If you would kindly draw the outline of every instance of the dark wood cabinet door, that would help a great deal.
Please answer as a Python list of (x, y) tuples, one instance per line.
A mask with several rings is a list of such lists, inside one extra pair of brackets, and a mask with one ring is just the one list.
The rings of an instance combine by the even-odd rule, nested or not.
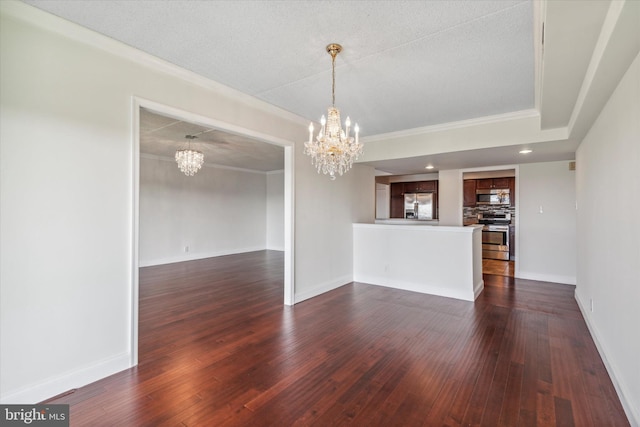
[(476, 207), (476, 180), (463, 180), (463, 207)]
[(493, 179), (479, 179), (477, 180), (476, 181), (476, 188), (479, 189), (491, 189), (493, 184)]
[(509, 188), (511, 178), (507, 177), (502, 178), (494, 178), (480, 179), (476, 180), (476, 189), (505, 189)]
[(432, 192), (437, 191), (437, 181), (433, 180), (434, 181), (428, 181), (406, 182), (404, 184), (404, 193), (421, 192)]
[(390, 203), (390, 218), (404, 218), (404, 196), (392, 196)]
[(504, 178), (493, 178), (493, 187), (491, 188), (501, 189), (505, 189), (509, 188), (510, 180), (510, 178), (506, 177)]
[(436, 182), (438, 181), (422, 181), (418, 183), (418, 191), (425, 192), (429, 192), (436, 191)]
[(403, 183), (392, 183), (390, 184), (391, 190), (391, 197), (398, 196), (402, 196), (404, 192), (403, 187)]
[(515, 181), (515, 177), (511, 177), (510, 179), (509, 177), (509, 187), (508, 187), (510, 191), (510, 206), (515, 207), (516, 201)]
[(418, 192), (419, 190), (419, 182), (405, 182), (404, 185), (404, 191), (405, 193), (409, 193)]
[(404, 195), (403, 197), (404, 190), (403, 183), (391, 183), (390, 212), (390, 218), (404, 218)]

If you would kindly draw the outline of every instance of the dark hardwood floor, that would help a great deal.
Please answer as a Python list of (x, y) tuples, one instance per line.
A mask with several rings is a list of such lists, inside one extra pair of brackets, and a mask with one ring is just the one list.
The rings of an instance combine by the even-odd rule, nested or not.
[(515, 275), (515, 261), (509, 261), (490, 259), (482, 259), (482, 265), (483, 273), (486, 274), (514, 277)]
[(283, 304), (283, 257), (279, 252), (265, 251), (140, 269), (140, 365), (49, 401), (71, 404), (71, 426), (320, 426), (341, 425), (364, 426), (629, 426), (618, 398), (574, 300), (574, 287), (485, 274), (485, 289), (475, 303), (355, 283), (287, 308)]

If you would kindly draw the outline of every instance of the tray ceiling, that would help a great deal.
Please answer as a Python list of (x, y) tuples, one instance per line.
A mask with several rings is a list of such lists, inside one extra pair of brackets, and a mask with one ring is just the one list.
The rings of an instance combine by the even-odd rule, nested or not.
[(529, 0), (507, 1), (301, 1), (87, 1), (27, 0), (28, 3), (289, 111), (316, 122), (331, 103), (331, 59), (324, 49), (328, 43), (339, 42), (345, 48), (336, 61), (336, 104), (344, 114), (359, 122), (364, 136), (528, 109), (534, 107), (534, 65), (532, 31), (532, 5)]
[[(509, 113), (538, 110), (543, 129), (567, 126), (611, 1), (607, 0), (539, 2), (545, 6), (546, 34), (537, 106), (534, 70), (534, 0), (380, 1), (238, 1), (22, 0), (25, 2), (290, 112), (316, 122), (331, 103), (331, 60), (324, 47), (334, 41), (345, 47), (336, 60), (336, 106), (360, 125), (363, 140), (382, 134)], [(418, 173), (425, 163), (438, 160), (437, 169), (498, 165), (498, 161), (516, 163), (573, 159), (578, 139), (537, 145), (535, 151), (524, 159), (511, 147), (441, 153), (437, 156), (368, 162), (371, 166), (394, 173)], [(273, 170), (275, 163), (259, 165), (247, 157), (248, 152), (283, 149), (214, 130), (198, 141), (217, 163), (257, 170)], [(175, 145), (183, 143), (188, 124), (176, 124), (174, 138), (162, 154), (158, 144), (169, 136), (157, 134), (155, 143), (142, 142), (145, 153), (171, 156)], [(235, 152), (230, 147), (261, 144), (246, 150), (238, 148), (239, 160), (231, 160)]]

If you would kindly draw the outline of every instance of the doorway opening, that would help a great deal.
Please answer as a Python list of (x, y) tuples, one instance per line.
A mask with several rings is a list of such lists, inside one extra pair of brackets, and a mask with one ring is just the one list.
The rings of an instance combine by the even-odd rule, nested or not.
[[(290, 305), (294, 303), (293, 261), (293, 143), (226, 123), (139, 98), (134, 98), (133, 119), (133, 161), (134, 171), (133, 205), (134, 209), (132, 262), (131, 339), (132, 367), (138, 363), (138, 341), (139, 267), (166, 264), (260, 250), (277, 250), (283, 254), (284, 262), (283, 304)], [(176, 150), (184, 148), (190, 141), (192, 148), (205, 153), (205, 165), (193, 176), (187, 176), (180, 171), (174, 159)], [(152, 184), (141, 193), (141, 185)]]
[(483, 273), (511, 277), (516, 277), (517, 246), (516, 242), (518, 237), (517, 228), (518, 221), (517, 208), (517, 167), (512, 166), (485, 168), (477, 170), (462, 172), (463, 209), (462, 214), (463, 225), (470, 225), (479, 224), (483, 225), (482, 234), (482, 243)]

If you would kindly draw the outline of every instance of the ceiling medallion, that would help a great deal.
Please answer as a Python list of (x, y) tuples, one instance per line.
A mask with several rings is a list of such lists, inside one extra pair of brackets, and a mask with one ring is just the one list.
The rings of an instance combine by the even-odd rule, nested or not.
[(200, 170), (204, 162), (204, 156), (202, 152), (194, 150), (191, 150), (191, 141), (198, 137), (191, 135), (186, 135), (185, 138), (189, 140), (188, 149), (176, 150), (175, 158), (180, 170), (187, 176), (192, 176)]
[(341, 129), (340, 112), (335, 106), (335, 58), (342, 49), (341, 45), (332, 43), (325, 48), (332, 58), (332, 106), (328, 108), (328, 119), (323, 115), (321, 119), (321, 126), (317, 136), (313, 140), (313, 122), (309, 126), (309, 140), (305, 144), (304, 153), (311, 156), (313, 165), (321, 172), (329, 175), (331, 180), (336, 180), (336, 173), (342, 175), (352, 167), (353, 163), (363, 152), (363, 146), (359, 141), (359, 128), (356, 122), (354, 128), (355, 138), (349, 136), (351, 123), (349, 116), (345, 122), (345, 130)]

